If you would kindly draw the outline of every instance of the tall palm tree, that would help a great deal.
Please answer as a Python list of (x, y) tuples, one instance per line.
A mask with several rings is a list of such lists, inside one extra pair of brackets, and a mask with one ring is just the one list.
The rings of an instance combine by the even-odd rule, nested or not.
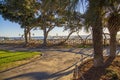
[[(85, 0), (88, 1), (87, 12), (86, 10), (85, 17), (86, 17), (85, 22), (87, 22), (87, 24), (89, 24), (92, 28), (93, 43), (94, 51), (94, 66), (96, 67), (103, 66), (103, 52), (102, 39), (103, 41), (102, 34), (102, 11), (104, 3), (104, 0)], [(76, 6), (79, 6), (77, 4), (79, 0), (68, 0), (70, 1), (70, 5), (69, 5), (68, 9), (72, 10), (76, 9)], [(80, 1), (82, 4), (84, 0), (80, 0)]]
[(94, 54), (94, 62), (93, 62), (95, 67), (103, 66), (103, 50), (102, 39), (103, 41), (102, 33), (102, 29), (103, 31), (102, 26), (102, 11), (103, 3), (102, 5), (103, 1), (104, 0), (88, 0), (89, 4), (89, 5), (85, 14), (85, 21), (87, 24), (88, 25), (92, 27), (92, 32), (93, 40)]
[[(93, 37), (93, 41), (94, 53), (94, 66), (96, 67), (103, 66), (103, 54), (102, 41), (103, 37), (102, 39), (102, 12), (104, 0), (85, 0), (88, 1), (88, 5), (87, 10), (85, 15), (86, 17), (85, 21), (91, 26), (92, 26), (92, 29), (93, 33), (92, 31), (93, 35), (92, 33)], [(77, 4), (79, 0), (69, 0), (69, 4), (70, 3), (68, 7), (67, 8), (67, 9), (72, 10), (76, 9), (76, 6), (79, 6)], [(84, 0), (80, 0), (81, 4)]]
[(120, 1), (116, 0), (112, 1), (114, 2), (109, 2), (109, 6), (107, 8), (108, 13), (109, 11), (108, 19), (108, 23), (107, 21), (108, 25), (107, 26), (110, 33), (110, 57), (115, 57), (116, 55), (116, 50), (117, 46), (116, 37), (118, 30), (119, 32), (120, 26)]

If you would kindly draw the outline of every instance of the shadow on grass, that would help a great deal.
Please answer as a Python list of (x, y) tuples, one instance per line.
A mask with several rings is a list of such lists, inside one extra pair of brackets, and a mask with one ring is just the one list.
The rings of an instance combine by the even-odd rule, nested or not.
[(108, 68), (111, 64), (113, 62), (114, 58), (109, 57), (105, 62), (103, 67), (93, 67), (93, 66), (87, 71), (82, 75), (83, 77), (81, 77), (77, 80), (83, 80), (83, 78), (84, 76), (85, 80), (100, 80), (100, 79), (103, 74), (104, 76), (106, 72), (106, 68)]

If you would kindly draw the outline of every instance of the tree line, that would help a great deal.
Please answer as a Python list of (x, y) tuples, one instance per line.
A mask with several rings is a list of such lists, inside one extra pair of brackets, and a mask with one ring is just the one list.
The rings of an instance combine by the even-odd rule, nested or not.
[[(94, 61), (93, 62), (95, 67), (103, 66), (104, 65), (103, 54), (103, 30), (104, 27), (107, 27), (110, 33), (110, 57), (115, 57), (116, 55), (116, 46), (117, 48), (116, 37), (118, 30), (119, 32), (120, 24), (120, 0), (2, 0), (0, 3), (0, 14), (6, 21), (6, 19), (12, 22), (19, 23), (24, 30), (25, 42), (26, 45), (28, 42), (28, 34), (29, 34), (31, 29), (36, 29), (38, 28), (42, 30), (44, 34), (43, 46), (46, 46), (47, 44), (47, 37), (50, 31), (54, 29), (56, 27), (64, 27), (65, 30), (69, 30), (70, 34), (70, 35), (75, 32), (79, 33), (79, 30), (83, 27), (87, 30), (91, 29), (93, 38), (94, 57)], [(82, 13), (76, 9), (79, 7), (82, 9), (85, 8), (85, 12), (83, 13)]]

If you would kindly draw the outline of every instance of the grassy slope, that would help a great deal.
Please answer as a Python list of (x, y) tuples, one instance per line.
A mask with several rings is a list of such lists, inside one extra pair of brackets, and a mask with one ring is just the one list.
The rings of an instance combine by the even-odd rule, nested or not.
[[(4, 70), (11, 67), (17, 66), (28, 61), (24, 61), (27, 60), (41, 54), (40, 52), (26, 52), (28, 51), (24, 52), (16, 52), (10, 51), (0, 50), (0, 70)], [(19, 62), (22, 61), (24, 62)]]

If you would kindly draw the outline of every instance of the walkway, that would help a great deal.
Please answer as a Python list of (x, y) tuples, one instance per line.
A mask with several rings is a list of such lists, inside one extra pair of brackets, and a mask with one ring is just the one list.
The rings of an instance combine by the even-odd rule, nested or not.
[(0, 77), (5, 80), (64, 80), (72, 78), (72, 74), (71, 74), (73, 71), (74, 66), (70, 66), (72, 65), (80, 59), (81, 55), (77, 53), (80, 51), (77, 49), (59, 49), (61, 50), (55, 49), (50, 49), (48, 50), (40, 50), (44, 53), (42, 57), (39, 58), (33, 62), (30, 63), (13, 69), (6, 71), (0, 73)]

